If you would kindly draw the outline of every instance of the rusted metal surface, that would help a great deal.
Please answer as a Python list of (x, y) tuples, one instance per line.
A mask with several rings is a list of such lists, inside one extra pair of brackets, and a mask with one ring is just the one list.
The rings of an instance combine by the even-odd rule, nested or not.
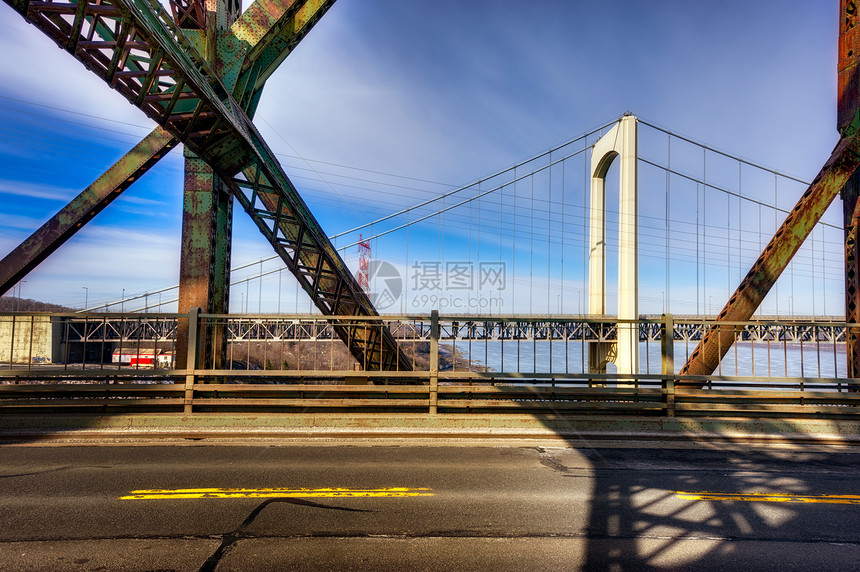
[[(232, 198), (211, 166), (186, 147), (185, 152), (183, 203), (178, 311), (184, 313), (201, 310), (205, 313), (225, 314), (229, 312), (230, 266), (232, 239)], [(186, 362), (192, 337), (197, 345), (198, 361), (211, 364), (217, 369), (225, 367), (227, 356), (227, 331), (212, 324), (203, 324), (195, 336), (191, 335), (192, 325), (189, 321), (179, 321), (176, 352), (178, 368), (188, 367)], [(222, 0), (198, 0), (199, 4), (208, 16), (201, 30), (189, 34), (189, 39), (196, 41), (198, 50), (216, 70), (222, 59), (217, 41), (228, 24), (232, 24), (236, 16)]]
[[(588, 373), (585, 368), (539, 373), (513, 365), (513, 359), (498, 371), (439, 366), (455, 339), (481, 341), (485, 332), (454, 324), (460, 321), (434, 314), (419, 318), (430, 327), (422, 342), (430, 351), (428, 368), (403, 372), (322, 370), (317, 362), (308, 362), (306, 369), (215, 369), (197, 359), (203, 350), (196, 335), (214, 321), (240, 320), (246, 317), (201, 315), (195, 310), (184, 316), (158, 317), (178, 321), (187, 320), (190, 339), (185, 369), (143, 367), (115, 362), (87, 364), (87, 368), (65, 369), (71, 364), (20, 364), (0, 369), (0, 411), (69, 412), (76, 411), (162, 411), (188, 415), (201, 412), (291, 413), (334, 412), (349, 415), (363, 413), (419, 413), (430, 417), (475, 414), (491, 420), (504, 413), (551, 415), (648, 415), (664, 417), (750, 417), (773, 416), (802, 419), (860, 419), (860, 394), (852, 390), (859, 382), (847, 379), (803, 369), (792, 377), (743, 375), (685, 376), (673, 375), (674, 339), (685, 332), (684, 326), (667, 314), (658, 322), (662, 330), (660, 352), (653, 369), (629, 375)], [(117, 339), (145, 332), (162, 339), (169, 331), (150, 327), (149, 320), (140, 314), (122, 317), (139, 322)], [(67, 314), (42, 317), (100, 321), (121, 316)], [(671, 381), (678, 378), (706, 383), (707, 390), (672, 387)], [(303, 316), (293, 319), (351, 322), (363, 321), (353, 318), (326, 318)], [(824, 353), (837, 354), (835, 342), (821, 349), (816, 342), (820, 362)], [(770, 335), (774, 343), (789, 343), (779, 336), (784, 329), (774, 328)], [(760, 324), (731, 324), (744, 332)], [(104, 345), (104, 336), (93, 332), (94, 345)], [(833, 327), (832, 322), (812, 323), (812, 329)], [(390, 319), (364, 318), (366, 322), (388, 323)], [(404, 317), (411, 329), (419, 317)], [(481, 317), (481, 322), (504, 321), (497, 317)], [(400, 344), (411, 344), (409, 337), (400, 337)], [(793, 327), (793, 321), (774, 324)], [(781, 358), (785, 347), (774, 349)]]
[(663, 314), (663, 321), (661, 329), (661, 373), (665, 376), (663, 379), (663, 399), (666, 409), (666, 415), (670, 417), (674, 416), (675, 406), (675, 384), (674, 375), (675, 371), (674, 358), (675, 329), (673, 316), (670, 314)]
[[(229, 271), (232, 219), (232, 197), (225, 191), (223, 183), (210, 166), (190, 151), (186, 151), (179, 299), (179, 313), (186, 313), (196, 307), (209, 314), (226, 314), (229, 310)], [(261, 51), (248, 54), (248, 47), (227, 25), (233, 25), (239, 14), (219, 0), (208, 0), (205, 7), (209, 17), (200, 33), (188, 35), (227, 87), (234, 90), (243, 61), (246, 65), (260, 57)], [(256, 43), (272, 50), (274, 41), (289, 30), (301, 38), (324, 11), (312, 2), (268, 2), (265, 6), (258, 4), (252, 6), (256, 15), (264, 13), (269, 17), (266, 30)], [(227, 330), (216, 324), (209, 324), (200, 329), (200, 363), (214, 364), (215, 369), (222, 369), (227, 358)], [(179, 326), (177, 356), (179, 366), (183, 368), (187, 351), (187, 326)], [(290, 51), (284, 48), (279, 64)], [(319, 14), (312, 22), (310, 14)], [(248, 87), (247, 78), (242, 85)], [(258, 84), (262, 89), (263, 78)]]
[[(719, 323), (729, 321), (745, 321), (750, 318), (837, 194), (849, 183), (858, 165), (858, 131), (860, 124), (860, 31), (857, 15), (858, 7), (855, 0), (840, 0), (840, 11), (838, 57), (838, 102), (837, 127), (842, 137), (825, 165), (789, 215), (721, 312), (714, 327), (709, 331), (688, 360), (680, 373), (694, 375), (709, 375), (714, 371), (735, 340), (736, 329)], [(854, 214), (856, 205), (857, 183), (856, 178), (847, 191), (843, 191), (843, 205), (846, 228), (846, 318), (848, 323), (857, 323), (859, 263), (856, 240), (857, 229)], [(860, 366), (860, 345), (852, 329), (848, 334), (850, 342), (847, 349), (849, 368), (852, 378)]]
[(321, 412), (354, 415), (364, 413), (416, 413), (433, 417), (462, 416), (465, 412), (489, 420), (500, 414), (532, 414), (560, 416), (575, 414), (713, 418), (725, 417), (856, 420), (860, 417), (860, 397), (855, 393), (828, 391), (744, 391), (722, 392), (699, 390), (677, 390), (671, 416), (659, 380), (647, 381), (625, 388), (592, 385), (581, 379), (559, 379), (553, 387), (514, 385), (515, 378), (500, 379), (490, 386), (483, 377), (476, 374), (470, 378), (451, 381), (441, 378), (442, 384), (435, 387), (420, 379), (411, 380), (412, 385), (403, 385), (406, 380), (396, 379), (398, 385), (338, 385), (339, 379), (301, 380), (297, 383), (249, 383), (238, 377), (239, 383), (179, 383), (181, 376), (166, 378), (167, 383), (139, 384), (128, 376), (116, 376), (115, 382), (60, 385), (26, 384), (0, 385), (0, 410), (6, 415), (17, 413), (61, 413), (117, 411), (162, 412), (180, 415), (213, 413), (304, 414)]
[[(237, 198), (291, 270), (297, 273), (300, 282), (320, 310), (329, 315), (336, 307), (351, 315), (375, 315), (376, 311), (330, 242), (247, 115), (191, 42), (159, 4), (145, 0), (108, 0), (97, 4), (92, 2), (35, 4), (19, 0), (6, 0), (16, 10), (186, 145), (209, 164)], [(365, 340), (361, 332), (343, 331), (344, 340), (361, 364), (407, 363), (387, 335)]]
[[(837, 127), (842, 132), (855, 128), (860, 107), (860, 88), (858, 76), (860, 72), (860, 27), (858, 19), (858, 8), (855, 0), (840, 0), (840, 10), (838, 60), (838, 104)], [(858, 234), (860, 230), (860, 212), (858, 212), (858, 195), (860, 195), (860, 176), (856, 172), (842, 190), (843, 214), (845, 233), (845, 315), (847, 324), (860, 324), (860, 246)], [(848, 326), (846, 355), (849, 377), (860, 377), (860, 332)]]
[(860, 231), (860, 213), (858, 199), (860, 195), (860, 173), (855, 173), (841, 191), (841, 197), (843, 201), (843, 208), (845, 243), (845, 319), (848, 326), (846, 333), (847, 344), (846, 349), (848, 376), (853, 378), (860, 377), (860, 332), (849, 325), (860, 323), (860, 256), (860, 242), (858, 242), (858, 231)]
[[(320, 227), (302, 226), (296, 212), (310, 212), (302, 200), (299, 210), (290, 205), (276, 188), (268, 185), (263, 174), (256, 169), (248, 169), (243, 179), (229, 180), (241, 190), (236, 197), (281, 257), (320, 311), (325, 315), (348, 316), (372, 316), (378, 315), (354, 277), (346, 270), (339, 270), (345, 267), (338, 254), (325, 236), (315, 237), (312, 233), (321, 232)], [(396, 343), (388, 330), (355, 326), (342, 327), (336, 326), (336, 330), (360, 365), (368, 369), (394, 369), (402, 371), (410, 368), (409, 360), (397, 349)], [(301, 202), (297, 192), (294, 196)]]
[(177, 144), (177, 140), (167, 131), (158, 127), (67, 205), (11, 252), (0, 263), (0, 295), (4, 294), (44, 260), (58, 249), (82, 227), (105, 208), (129, 186), (140, 177), (171, 149)]
[(840, 12), (837, 72), (838, 76), (838, 93), (837, 126), (838, 131), (842, 132), (854, 118), (860, 106), (860, 21), (858, 21), (858, 9), (857, 0), (840, 0)]
[(266, 81), (309, 31), (334, 3), (334, 0), (257, 0), (234, 24), (231, 29), (236, 38), (244, 42), (248, 50), (248, 55), (243, 60), (234, 95), (241, 105), (252, 114), (259, 99), (259, 95)]
[(738, 330), (735, 326), (723, 325), (722, 322), (744, 322), (749, 320), (823, 214), (860, 164), (860, 138), (856, 132), (839, 141), (830, 157), (804, 194), (786, 218), (759, 258), (754, 264), (718, 316), (716, 324), (710, 329), (681, 370), (681, 375), (711, 375), (734, 342)]
[[(189, 151), (185, 158), (185, 171), (178, 311), (184, 314), (196, 307), (210, 314), (227, 314), (229, 310), (229, 285), (232, 232), (232, 198), (210, 166)], [(208, 325), (199, 331), (201, 359), (205, 363), (213, 363), (216, 369), (221, 369), (226, 361), (227, 332), (213, 325)], [(179, 368), (184, 368), (188, 336), (187, 322), (180, 322), (177, 337), (177, 362)]]
[(180, 28), (189, 29), (206, 29), (206, 17), (203, 0), (170, 0), (170, 5), (174, 20)]

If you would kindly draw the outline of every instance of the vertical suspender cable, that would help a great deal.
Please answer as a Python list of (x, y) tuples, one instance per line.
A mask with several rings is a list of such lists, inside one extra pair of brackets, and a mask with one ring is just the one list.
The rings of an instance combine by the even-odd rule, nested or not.
[(667, 136), (667, 163), (666, 178), (665, 201), (665, 214), (666, 218), (665, 223), (665, 253), (666, 257), (665, 264), (665, 279), (666, 301), (665, 307), (662, 308), (662, 312), (666, 313), (670, 312), (669, 307), (670, 307), (671, 293), (670, 287), (671, 283), (670, 256), (670, 199), (671, 143), (671, 135)]
[(731, 259), (732, 242), (731, 223), (730, 216), (731, 218), (731, 195), (726, 194), (727, 202), (727, 216), (726, 239), (726, 268), (727, 290), (726, 300), (731, 295), (733, 280), (731, 274), (732, 270)]
[[(759, 222), (758, 229), (758, 250), (760, 253), (763, 249), (762, 242), (762, 207), (760, 203), (758, 206), (758, 215)], [(758, 309), (760, 318), (764, 313), (764, 305), (762, 304)]]
[(547, 314), (550, 314), (551, 281), (550, 272), (551, 253), (552, 219), (553, 204), (552, 199), (553, 195), (552, 190), (552, 171), (553, 167), (551, 150), (549, 156), (549, 164), (548, 168), (549, 172), (547, 200), (546, 202), (547, 222), (546, 228), (547, 236)]
[(534, 186), (534, 173), (530, 177), (530, 235), (530, 252), (529, 261), (530, 265), (529, 282), (529, 314), (533, 314), (533, 303), (534, 285), (533, 281), (534, 259)]
[(516, 244), (517, 238), (516, 219), (517, 188), (518, 186), (516, 172), (516, 168), (514, 172), (513, 195), (513, 201), (512, 246), (512, 274), (511, 278), (512, 290), (512, 312), (516, 313), (515, 303), (516, 305)]
[[(741, 264), (742, 252), (742, 214), (741, 210), (742, 204), (742, 163), (738, 160), (738, 193), (739, 197), (737, 201), (738, 205), (738, 218), (737, 222), (738, 236), (738, 250), (736, 258), (737, 260), (737, 268), (738, 272), (737, 279), (734, 283), (739, 284), (743, 276), (743, 272)], [(731, 295), (731, 284), (729, 290), (729, 295)]]
[(700, 217), (699, 183), (696, 182), (696, 267), (696, 315), (701, 316), (703, 312), (701, 311), (700, 298), (701, 293), (700, 286), (700, 269), (701, 271), (700, 261)]
[[(445, 213), (448, 211), (443, 211), (440, 216), (440, 227), (439, 225), (440, 239), (439, 256), (437, 261), (440, 269), (443, 268), (445, 256)], [(440, 278), (438, 286), (437, 300), (441, 298), (443, 293), (442, 286), (442, 279)], [(446, 197), (443, 197), (442, 201), (443, 209), (446, 205)]]
[[(778, 213), (778, 179), (776, 173), (774, 173), (774, 207), (773, 211), (774, 215), (774, 232), (779, 228)], [(778, 280), (774, 283), (775, 305), (775, 314), (778, 319), (779, 316), (779, 287), (780, 281)]]
[(702, 274), (703, 296), (703, 306), (707, 303), (707, 309), (706, 313), (710, 315), (712, 311), (709, 298), (707, 293), (708, 289), (707, 272), (707, 249), (708, 245), (707, 236), (707, 225), (706, 221), (707, 211), (707, 149), (703, 148), (703, 175), (702, 179), (703, 183), (702, 204), (703, 219), (702, 232), (702, 242), (703, 246), (702, 259)]
[(815, 277), (815, 262), (814, 258), (815, 250), (815, 228), (810, 233), (810, 260), (811, 272), (812, 294), (812, 315), (814, 321), (816, 314)]
[(407, 279), (404, 281), (403, 292), (401, 299), (401, 314), (406, 314), (407, 300), (409, 293), (409, 274), (411, 266), (409, 256), (409, 248), (410, 230), (409, 225), (406, 228), (405, 262), (404, 269)]
[[(481, 221), (481, 202), (484, 198), (477, 198), (477, 229), (478, 229), (476, 241), (476, 257), (478, 276), (477, 290), (476, 290), (480, 299), (481, 285), (480, 258), (480, 248), (481, 240), (483, 235)], [(481, 184), (479, 181), (477, 190), (479, 196), (481, 193)]]
[(589, 260), (589, 248), (588, 229), (593, 222), (590, 217), (589, 188), (589, 160), (588, 153), (583, 153), (583, 160), (584, 164), (583, 173), (584, 177), (583, 192), (583, 214), (582, 219), (586, 224), (582, 224), (583, 264), (583, 277), (582, 284), (584, 293), (582, 314), (589, 314), (590, 312), (588, 301), (588, 296), (591, 294), (585, 290), (586, 286), (589, 282), (588, 268)]
[[(499, 261), (501, 262), (503, 259), (503, 249), (502, 232), (504, 219), (503, 217), (504, 209), (503, 205), (504, 189), (504, 185), (500, 188), (499, 197), (499, 223), (497, 226), (499, 234)], [(506, 275), (506, 282), (505, 286), (507, 286), (509, 280)]]
[(561, 240), (560, 263), (560, 280), (559, 284), (560, 290), (559, 314), (564, 314), (564, 294), (565, 290), (564, 273), (564, 247), (565, 245), (564, 232), (566, 224), (565, 213), (565, 172), (566, 160), (562, 160), (561, 205), (561, 219), (560, 232)]

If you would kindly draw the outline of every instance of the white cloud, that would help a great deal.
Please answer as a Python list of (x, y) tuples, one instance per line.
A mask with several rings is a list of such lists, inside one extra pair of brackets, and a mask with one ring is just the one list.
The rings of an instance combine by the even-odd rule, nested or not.
[(81, 190), (74, 190), (67, 188), (49, 185), (4, 179), (0, 179), (0, 194), (12, 195), (58, 201), (68, 202), (78, 194)]
[(3, 93), (7, 96), (52, 107), (82, 111), (94, 117), (83, 115), (77, 117), (82, 121), (103, 125), (109, 120), (128, 122), (137, 125), (148, 124), (153, 125), (140, 110), (136, 109), (117, 92), (111, 89), (99, 78), (61, 49), (34, 26), (29, 24), (7, 6), (3, 6), (3, 32), (0, 36), (0, 52), (9, 55), (0, 60), (0, 75), (3, 79)]

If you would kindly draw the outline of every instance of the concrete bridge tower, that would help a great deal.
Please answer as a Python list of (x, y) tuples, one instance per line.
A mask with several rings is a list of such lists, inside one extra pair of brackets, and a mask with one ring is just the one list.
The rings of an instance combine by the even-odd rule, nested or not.
[[(590, 171), (591, 177), (589, 220), (590, 227), (588, 285), (588, 310), (590, 315), (606, 315), (606, 175), (612, 162), (618, 157), (620, 163), (618, 266), (618, 320), (638, 320), (638, 217), (637, 174), (638, 153), (637, 142), (637, 117), (626, 114), (611, 130), (597, 141), (592, 150)], [(593, 373), (605, 373), (608, 361), (615, 363), (618, 373), (637, 373), (639, 364), (638, 341), (638, 325), (619, 323), (617, 330), (617, 343), (589, 342), (589, 371)]]

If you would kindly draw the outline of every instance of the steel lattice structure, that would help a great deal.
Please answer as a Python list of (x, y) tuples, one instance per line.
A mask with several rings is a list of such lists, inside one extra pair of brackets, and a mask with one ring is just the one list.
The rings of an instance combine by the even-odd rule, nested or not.
[[(330, 0), (258, 0), (227, 27), (228, 7), (212, 0), (217, 10), (205, 12), (219, 22), (198, 22), (193, 2), (181, 5), (181, 21), (192, 28), (183, 30), (155, 0), (30, 1), (5, 0), (14, 9), (159, 125), (151, 134), (0, 263), (0, 292), (5, 292), (74, 234), (178, 142), (183, 143), (189, 155), (199, 157), (244, 209), (324, 315), (369, 316), (378, 314), (344, 263), (250, 119), (268, 77), (334, 2)], [(359, 330), (341, 329), (337, 332), (360, 363), (372, 364), (373, 369), (409, 368), (389, 334), (373, 332), (367, 337)], [(209, 25), (219, 33), (207, 35), (197, 27)], [(218, 278), (216, 288), (225, 288), (223, 276)]]

